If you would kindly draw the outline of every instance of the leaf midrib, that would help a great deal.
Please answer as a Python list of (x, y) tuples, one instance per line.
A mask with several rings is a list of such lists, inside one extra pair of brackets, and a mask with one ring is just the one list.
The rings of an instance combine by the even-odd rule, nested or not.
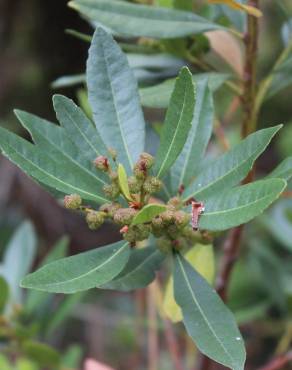
[(160, 169), (157, 175), (157, 177), (160, 177), (160, 175), (164, 168), (166, 162), (167, 162), (169, 155), (169, 154), (172, 149), (174, 140), (175, 140), (179, 130), (181, 124), (182, 118), (184, 115), (184, 109), (186, 104), (187, 90), (187, 83), (186, 83), (184, 91), (184, 94), (183, 103), (180, 116), (179, 121), (175, 130), (175, 135), (174, 133), (173, 137), (169, 146), (169, 148), (165, 156), (165, 158), (160, 167)]
[(88, 271), (88, 272), (81, 275), (77, 277), (59, 282), (47, 284), (42, 284), (38, 287), (48, 288), (52, 287), (56, 287), (67, 283), (71, 283), (77, 280), (83, 279), (85, 277), (93, 273), (98, 269), (100, 269), (107, 265), (115, 257), (124, 250), (125, 246), (127, 246), (127, 243), (126, 243), (120, 247), (110, 258), (105, 260), (103, 263)]
[[(48, 172), (47, 172), (30, 160), (28, 158), (24, 157), (24, 155), (9, 144), (6, 144), (10, 149), (13, 153), (13, 151), (25, 161), (29, 163), (34, 167), (36, 168), (47, 176), (60, 183), (63, 184), (68, 187), (68, 186), (80, 193), (87, 194), (92, 199), (97, 199), (105, 202), (108, 200), (95, 194), (88, 193), (87, 191), (81, 189), (74, 186), (75, 185), (68, 184), (54, 176)], [(7, 153), (6, 154), (9, 159), (10, 155), (6, 152), (8, 151), (2, 150)], [(59, 190), (63, 192), (65, 191), (63, 190)], [(12, 162), (14, 162), (13, 159)], [(40, 181), (42, 180), (37, 180)]]
[[(114, 9), (108, 9), (104, 10), (104, 9), (97, 8), (92, 9), (89, 4), (82, 4), (82, 2), (78, 4), (78, 0), (76, 1), (72, 1), (73, 4), (77, 4), (77, 7), (81, 7), (88, 8), (92, 12), (98, 12), (108, 14), (121, 15), (128, 18), (135, 18), (139, 20), (157, 21), (157, 22), (161, 23), (161, 22), (173, 24), (182, 24), (186, 23), (191, 26), (193, 26), (193, 22), (196, 22), (196, 25), (201, 24), (203, 25), (207, 23), (207, 24), (212, 23), (199, 16), (195, 16), (192, 13), (183, 11), (175, 11), (181, 13), (189, 13), (188, 16), (192, 16), (193, 19), (172, 20), (160, 18), (152, 18), (148, 16), (144, 16), (143, 12), (140, 13), (138, 17), (137, 14), (131, 15), (133, 14), (127, 14), (127, 7), (123, 4), (116, 4), (121, 7), (119, 8), (120, 10), (123, 6), (126, 8), (119, 12)], [(158, 11), (164, 11), (167, 15), (170, 12), (166, 13), (164, 9), (160, 7)], [(145, 8), (145, 5), (139, 5), (139, 7)], [(147, 6), (146, 5), (147, 10), (149, 10)], [(158, 15), (161, 16), (161, 14)], [(213, 25), (216, 26), (216, 24)]]
[[(38, 134), (38, 135), (42, 136), (45, 141), (50, 145), (55, 148), (57, 152), (61, 153), (61, 155), (74, 164), (80, 169), (85, 172), (91, 177), (106, 186), (106, 182), (99, 178), (90, 171), (85, 167), (84, 167), (66, 152), (62, 151), (55, 143), (54, 141), (49, 138), (46, 137), (37, 127), (36, 130)], [(30, 133), (33, 138), (35, 136), (33, 132), (31, 132), (35, 129), (34, 127), (32, 131), (26, 123), (22, 122), (25, 127)], [(59, 126), (57, 129), (63, 130), (64, 129)], [(36, 143), (37, 147), (41, 147), (41, 145)], [(50, 158), (54, 160), (55, 159), (50, 156), (50, 154), (48, 154)], [(74, 143), (71, 144), (75, 145)], [(70, 138), (67, 139), (70, 140)]]
[[(191, 197), (196, 196), (201, 193), (205, 191), (212, 186), (226, 177), (231, 173), (235, 171), (239, 168), (244, 165), (249, 161), (253, 161), (251, 163), (252, 166), (255, 161), (255, 160), (253, 157), (258, 150), (255, 150), (248, 158), (240, 162), (240, 164), (236, 166), (231, 168), (229, 171), (224, 173), (225, 174), (217, 178), (216, 179), (216, 180), (210, 183), (203, 188), (198, 189), (196, 190), (185, 198), (182, 200), (184, 201), (188, 200)], [(269, 141), (261, 151), (260, 153), (266, 148), (270, 141), (269, 139)]]
[[(244, 208), (249, 207), (259, 202), (271, 197), (273, 193), (270, 193), (253, 201), (241, 206), (227, 209), (222, 211), (217, 211), (207, 212), (202, 216), (207, 216), (217, 214), (215, 215), (236, 211), (234, 210), (239, 210)], [(276, 193), (274, 194), (276, 195), (280, 195), (281, 191), (280, 191)], [(283, 186), (284, 188), (284, 185)]]
[(92, 149), (97, 155), (100, 155), (100, 153), (93, 145), (77, 124), (75, 124), (75, 122), (72, 116), (69, 111), (68, 111), (66, 106), (64, 104), (64, 110), (65, 110), (67, 115), (69, 119), (77, 129), (78, 131), (84, 139)]
[(119, 129), (123, 144), (126, 154), (131, 168), (133, 165), (132, 158), (131, 158), (126, 141), (125, 140), (124, 134), (122, 129), (121, 120), (119, 112), (117, 108), (117, 104), (115, 95), (111, 79), (110, 80), (109, 66), (108, 59), (105, 53), (104, 46), (104, 41), (102, 41), (102, 53), (105, 61), (106, 75), (110, 88), (116, 115)]
[(177, 256), (178, 260), (182, 273), (187, 285), (187, 287), (189, 290), (194, 301), (194, 302), (197, 306), (202, 316), (204, 321), (205, 321), (211, 332), (217, 340), (220, 345), (231, 361), (232, 364), (234, 364), (234, 361), (232, 357), (229, 353), (220, 339), (210, 324), (201, 307), (199, 303), (196, 298), (188, 279), (182, 263), (181, 260), (181, 256), (178, 254)]

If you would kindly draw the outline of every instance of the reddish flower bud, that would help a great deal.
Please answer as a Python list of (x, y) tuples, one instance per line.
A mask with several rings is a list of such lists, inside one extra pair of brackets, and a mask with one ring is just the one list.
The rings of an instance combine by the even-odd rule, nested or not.
[(109, 168), (109, 163), (108, 158), (107, 158), (104, 156), (98, 156), (93, 162), (96, 168), (102, 171), (107, 172)]

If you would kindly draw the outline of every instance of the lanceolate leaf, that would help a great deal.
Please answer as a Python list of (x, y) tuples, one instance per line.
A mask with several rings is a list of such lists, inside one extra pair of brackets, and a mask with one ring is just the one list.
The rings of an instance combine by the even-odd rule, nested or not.
[(60, 123), (67, 132), (69, 137), (75, 144), (83, 155), (91, 161), (93, 161), (98, 155), (107, 155), (107, 150), (98, 132), (91, 122), (80, 108), (70, 99), (61, 95), (55, 95), (53, 98), (53, 102), (57, 117)]
[(175, 193), (178, 190), (180, 185), (188, 186), (194, 176), (195, 176), (198, 165), (199, 166), (204, 154), (212, 132), (212, 130), (214, 115), (213, 101), (211, 93), (208, 87), (208, 80), (202, 80), (196, 86), (196, 102), (194, 110), (194, 115), (191, 128), (189, 132), (187, 140), (182, 151), (171, 169), (172, 184), (172, 188)]
[(143, 223), (150, 222), (153, 218), (166, 210), (166, 206), (161, 204), (149, 204), (145, 206), (137, 213), (132, 222), (133, 225), (141, 224)]
[(118, 167), (118, 179), (120, 188), (123, 194), (127, 200), (131, 201), (132, 199), (129, 188), (128, 184), (128, 180), (126, 172), (124, 166), (121, 164), (119, 164)]
[(87, 81), (89, 101), (91, 105), (96, 126), (106, 146), (114, 148), (118, 154), (118, 161), (124, 165), (127, 171), (131, 169), (133, 165), (143, 151), (145, 138), (145, 124), (142, 111), (140, 106), (136, 81), (130, 68), (126, 57), (112, 37), (101, 28), (97, 28), (93, 38), (91, 46), (89, 50), (89, 57), (87, 63)]
[(261, 130), (250, 135), (232, 149), (215, 160), (208, 165), (198, 175), (195, 180), (186, 190), (183, 194), (185, 200), (194, 197), (199, 200), (203, 200), (223, 190), (239, 183), (248, 173), (251, 169), (256, 159), (265, 149), (273, 137), (282, 126), (280, 125), (274, 127)]
[(196, 344), (200, 351), (212, 359), (234, 370), (243, 370), (246, 356), (244, 345), (241, 335), (236, 325), (235, 320), (232, 314), (219, 297), (202, 276), (194, 270), (188, 262), (180, 254), (175, 254), (174, 286), (175, 298), (183, 313), (183, 321), (187, 331)]
[(288, 157), (277, 166), (266, 178), (281, 178), (287, 181), (291, 179), (292, 175), (292, 157)]
[[(154, 86), (141, 88), (140, 90), (141, 101), (142, 105), (147, 107), (154, 108), (167, 108), (169, 105), (171, 94), (173, 90), (175, 83), (175, 79), (170, 79)], [(196, 74), (192, 76), (194, 84), (198, 83), (202, 80), (208, 79), (209, 83), (208, 84), (211, 91), (213, 92), (216, 90), (228, 79), (229, 75), (227, 74), (211, 72), (212, 73), (204, 73)]]
[[(215, 268), (214, 253), (212, 245), (208, 245), (196, 244), (184, 254), (184, 258), (189, 262), (191, 266), (195, 269), (207, 280), (209, 284), (213, 283)], [(163, 311), (171, 321), (175, 323), (177, 322), (182, 321), (183, 316), (180, 308), (177, 304), (174, 298), (173, 275), (172, 273), (166, 285), (163, 303)]]
[(0, 313), (1, 315), (4, 310), (7, 302), (8, 302), (9, 294), (9, 286), (6, 280), (0, 275)]
[(260, 214), (277, 199), (286, 187), (286, 181), (279, 179), (260, 180), (259, 181), (227, 190), (217, 194), (207, 199), (205, 203), (205, 211), (201, 216), (199, 220), (199, 226), (201, 229), (212, 230), (225, 230), (247, 222)]
[(63, 171), (68, 177), (73, 176), (92, 185), (91, 186), (92, 192), (104, 197), (102, 189), (106, 183), (103, 177), (96, 170), (93, 165), (76, 146), (68, 137), (64, 129), (38, 117), (25, 112), (16, 111), (16, 114), (22, 124), (31, 134), (34, 141), (41, 150), (47, 153), (47, 155), (57, 162), (59, 169)]
[(129, 36), (137, 37), (139, 36), (159, 38), (175, 38), (204, 32), (222, 28), (222, 27), (190, 12), (181, 11), (172, 9), (162, 8), (144, 5), (137, 5), (122, 1), (112, 0), (74, 0), (68, 4), (86, 16), (91, 20), (102, 24), (108, 27), (118, 33)]
[(88, 183), (88, 178), (81, 178), (75, 175), (75, 168), (67, 172), (60, 164), (57, 160), (52, 159), (48, 154), (43, 151), (37, 146), (33, 145), (25, 140), (10, 132), (0, 127), (0, 147), (4, 155), (8, 158), (30, 176), (39, 182), (51, 188), (67, 194), (73, 193), (77, 193), (84, 199), (93, 201), (98, 203), (109, 201), (104, 197), (96, 194), (96, 181), (90, 180)]
[(120, 274), (113, 279), (115, 280), (98, 287), (104, 289), (110, 289), (124, 291), (128, 291), (136, 289), (142, 288), (148, 285), (153, 281), (155, 277), (155, 273), (159, 268), (161, 264), (165, 257), (156, 247), (147, 247), (142, 249), (132, 250), (129, 260), (127, 264)]
[(193, 86), (191, 75), (188, 69), (185, 66), (180, 72), (175, 85), (171, 98), (170, 105), (167, 111), (166, 118), (162, 130), (161, 137), (155, 164), (154, 171), (158, 177), (163, 177), (167, 172), (180, 153), (186, 141), (191, 125), (193, 117), (195, 99), (194, 84)]
[(66, 258), (60, 259), (45, 266), (33, 273), (26, 276), (21, 283), (22, 287), (57, 293), (73, 293), (90, 289), (107, 282), (113, 279), (124, 267), (129, 259), (130, 249), (127, 243), (121, 241), (107, 246)]

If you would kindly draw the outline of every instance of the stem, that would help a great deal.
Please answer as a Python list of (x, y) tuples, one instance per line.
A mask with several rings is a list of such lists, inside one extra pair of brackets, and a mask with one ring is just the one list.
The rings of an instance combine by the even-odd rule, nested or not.
[(281, 369), (286, 365), (292, 362), (292, 351), (289, 351), (289, 352), (281, 356), (279, 356), (271, 360), (272, 361), (257, 370), (277, 370)]
[[(254, 103), (256, 96), (257, 91), (256, 84), (257, 60), (258, 34), (259, 29), (258, 18), (249, 15), (247, 18), (247, 32), (244, 39), (246, 52), (245, 53), (244, 81), (242, 99), (243, 108), (244, 114), (242, 128), (242, 137), (245, 138), (246, 136), (254, 131), (256, 127), (257, 115), (254, 108)], [(248, 4), (255, 7), (259, 7), (259, 0), (249, 0)]]

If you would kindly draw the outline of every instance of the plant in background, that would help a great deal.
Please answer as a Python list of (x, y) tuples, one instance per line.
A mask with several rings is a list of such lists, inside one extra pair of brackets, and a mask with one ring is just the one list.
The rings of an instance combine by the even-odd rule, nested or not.
[(89, 100), (92, 109), (95, 126), (73, 102), (64, 96), (56, 95), (53, 100), (60, 127), (28, 113), (15, 111), (21, 123), (30, 133), (35, 144), (31, 144), (5, 129), (1, 129), (0, 144), (3, 153), (29, 175), (48, 189), (66, 195), (64, 201), (66, 207), (84, 212), (89, 228), (96, 229), (106, 221), (117, 224), (120, 229), (122, 241), (74, 256), (59, 259), (46, 265), (22, 280), (22, 287), (54, 293), (73, 293), (93, 288), (112, 289), (128, 291), (144, 287), (151, 283), (167, 254), (173, 258), (174, 297), (182, 312), (183, 321), (187, 331), (201, 351), (210, 358), (232, 369), (239, 370), (244, 368), (245, 352), (243, 341), (232, 314), (216, 292), (188, 261), (186, 254), (199, 243), (210, 244), (219, 232), (242, 225), (260, 214), (278, 198), (286, 187), (286, 181), (291, 175), (291, 167), (283, 169), (283, 164), (264, 179), (239, 185), (250, 172), (256, 159), (265, 149), (281, 126), (277, 126), (252, 133), (231, 149), (210, 163), (204, 161), (204, 154), (211, 135), (213, 122), (213, 104), (207, 78), (194, 85), (189, 69), (182, 68), (175, 82), (161, 134), (159, 146), (155, 157), (145, 152), (145, 124), (139, 100), (136, 82), (127, 60), (118, 45), (108, 33), (101, 28), (97, 28), (92, 40), (87, 65), (87, 81)]
[[(32, 225), (28, 222), (23, 222), (14, 233), (5, 250), (3, 258), (0, 264), (0, 346), (1, 350), (0, 359), (0, 370), (30, 370), (53, 369), (66, 370), (79, 367), (82, 351), (78, 346), (73, 345), (63, 354), (46, 343), (55, 337), (56, 331), (68, 316), (75, 305), (84, 297), (83, 293), (72, 296), (68, 296), (57, 304), (53, 303), (54, 296), (39, 291), (31, 290), (25, 296), (23, 290), (19, 286), (19, 281), (30, 271), (36, 256), (37, 248), (36, 236)], [(64, 257), (67, 253), (68, 239), (64, 237), (55, 245), (42, 262), (43, 265)]]

